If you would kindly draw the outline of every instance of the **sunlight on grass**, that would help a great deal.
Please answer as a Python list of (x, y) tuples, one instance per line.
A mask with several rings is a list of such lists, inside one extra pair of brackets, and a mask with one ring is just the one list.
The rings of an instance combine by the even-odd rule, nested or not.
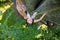
[(0, 15), (0, 19), (1, 21), (3, 16), (1, 15)]
[(2, 14), (5, 12), (6, 12), (6, 10), (10, 8), (13, 4), (14, 3), (10, 3), (10, 6), (9, 4), (5, 5), (4, 6), (4, 3), (2, 7), (0, 7), (0, 22), (2, 19), (3, 15), (1, 15)]
[(0, 7), (0, 11), (3, 13), (6, 11), (3, 7)]
[(3, 13), (14, 4), (12, 3), (9, 5), (8, 3), (5, 7), (5, 4), (4, 7), (0, 7), (0, 11)]
[(26, 28), (26, 24), (21, 27)]
[(14, 38), (10, 36), (8, 37), (7, 37), (3, 40), (14, 40)]
[(37, 30), (41, 29), (40, 28), (44, 31), (48, 30), (47, 29), (47, 25), (43, 24), (41, 24), (38, 28)]
[(10, 25), (8, 29), (10, 30), (15, 27), (12, 25), (11, 26)]
[(1, 26), (1, 22), (0, 24)]
[(34, 37), (36, 38), (40, 38), (45, 35), (42, 34), (39, 34)]
[(42, 31), (43, 30), (47, 30), (47, 25), (43, 24), (41, 26)]

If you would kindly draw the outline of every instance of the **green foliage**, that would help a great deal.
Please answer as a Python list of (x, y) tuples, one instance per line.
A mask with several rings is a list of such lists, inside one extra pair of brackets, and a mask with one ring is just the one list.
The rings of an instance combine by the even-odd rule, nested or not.
[(0, 3), (5, 3), (10, 1), (12, 0), (0, 0)]
[(7, 1), (5, 0), (0, 0), (2, 2)]

